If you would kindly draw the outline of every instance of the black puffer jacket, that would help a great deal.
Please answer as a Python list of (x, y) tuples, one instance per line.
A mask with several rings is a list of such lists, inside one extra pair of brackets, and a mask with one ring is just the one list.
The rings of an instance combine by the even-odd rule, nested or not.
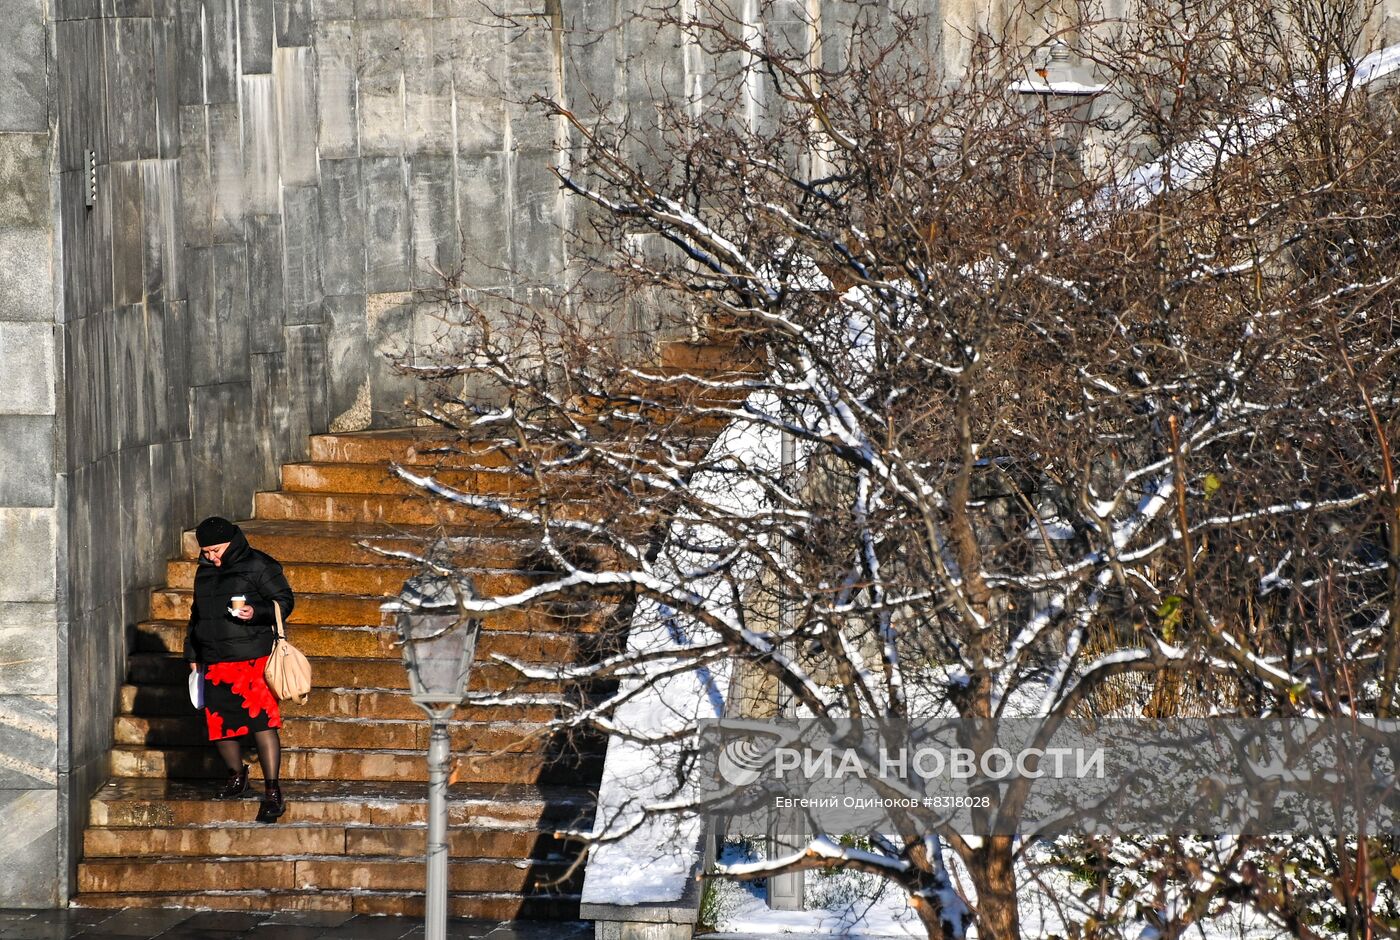
[[(280, 604), (284, 621), (293, 609), (294, 597), (280, 564), (270, 556), (251, 547), (240, 530), (223, 553), (221, 567), (201, 557), (194, 585), (194, 598), (185, 645), (185, 659), (202, 664), (256, 659), (271, 652), (276, 633), (273, 600)], [(229, 614), (230, 598), (243, 594), (255, 613), (250, 620), (240, 620)]]

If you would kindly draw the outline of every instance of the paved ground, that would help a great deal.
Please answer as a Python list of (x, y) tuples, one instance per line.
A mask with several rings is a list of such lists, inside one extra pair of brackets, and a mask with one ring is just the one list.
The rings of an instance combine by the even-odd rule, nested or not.
[[(422, 920), (328, 912), (253, 913), (142, 909), (109, 910), (75, 909), (41, 911), (0, 909), (0, 940), (210, 940), (423, 940)], [(589, 925), (536, 922), (501, 923), (451, 919), (448, 923), (448, 937), (453, 940), (585, 940), (593, 936)]]

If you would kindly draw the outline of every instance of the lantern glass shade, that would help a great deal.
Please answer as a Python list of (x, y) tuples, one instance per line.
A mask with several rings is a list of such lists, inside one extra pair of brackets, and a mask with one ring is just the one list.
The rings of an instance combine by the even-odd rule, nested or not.
[(406, 582), (393, 609), (397, 614), (397, 625), (414, 701), (433, 704), (457, 704), (464, 700), (480, 624), (478, 620), (463, 620), (457, 607), (456, 594), (451, 581), (438, 575), (419, 575)]

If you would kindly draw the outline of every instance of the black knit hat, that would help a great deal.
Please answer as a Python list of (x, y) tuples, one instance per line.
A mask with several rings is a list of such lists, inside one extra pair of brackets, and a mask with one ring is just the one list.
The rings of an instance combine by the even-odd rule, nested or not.
[(199, 523), (196, 529), (197, 540), (200, 547), (220, 544), (232, 541), (237, 534), (241, 531), (237, 525), (224, 518), (215, 516), (206, 519)]

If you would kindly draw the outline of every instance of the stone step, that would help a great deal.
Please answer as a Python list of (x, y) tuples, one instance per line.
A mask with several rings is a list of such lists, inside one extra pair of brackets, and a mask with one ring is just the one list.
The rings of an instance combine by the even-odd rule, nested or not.
[[(482, 537), (451, 529), (365, 524), (313, 522), (292, 520), (253, 520), (240, 523), (251, 544), (287, 565), (299, 563), (411, 568), (412, 561), (376, 554), (360, 542), (385, 550), (421, 554), (431, 547), (478, 569), (533, 570), (546, 568), (537, 541), (528, 537)], [(573, 556), (596, 566), (608, 555), (602, 547), (573, 545), (569, 549)], [(198, 546), (192, 529), (183, 534), (182, 558), (192, 561), (198, 559)]]
[[(377, 523), (418, 526), (459, 526), (483, 536), (525, 535), (530, 530), (523, 524), (505, 519), (499, 512), (423, 495), (400, 496), (357, 493), (322, 493), (266, 491), (254, 495), (254, 513), (257, 518), (272, 520), (300, 520), (329, 523)], [(550, 510), (554, 517), (568, 519), (591, 518), (593, 513), (586, 503), (580, 501), (554, 502)], [(501, 498), (503, 502), (530, 509), (532, 500), (513, 496)]]
[[(403, 527), (324, 523), (300, 521), (254, 519), (238, 523), (253, 547), (266, 552), (283, 563), (310, 562), (338, 564), (398, 565), (407, 568), (413, 566), (410, 561), (381, 556), (358, 544), (361, 540), (391, 551), (415, 551), (432, 542), (437, 533), (426, 529), (407, 529)], [(181, 550), (183, 559), (198, 559), (199, 549), (194, 530), (186, 530), (182, 535)]]
[(708, 378), (721, 380), (733, 376), (751, 375), (761, 369), (763, 352), (731, 343), (673, 341), (662, 344), (660, 350), (660, 368), (664, 371), (682, 371)]
[[(83, 893), (76, 895), (70, 905), (80, 908), (191, 908), (209, 910), (258, 911), (282, 911), (323, 910), (399, 916), (423, 917), (424, 911), (423, 892), (368, 890), (341, 891), (318, 889), (301, 891), (276, 891), (256, 890), (198, 893), (164, 892), (105, 894)], [(570, 920), (578, 917), (579, 899), (578, 893), (539, 894), (526, 896), (504, 892), (452, 892), (448, 897), (449, 916), (498, 921), (526, 919)]]
[[(542, 663), (579, 662), (605, 649), (604, 636), (593, 632), (547, 632), (541, 629), (525, 633), (492, 628), (490, 619), (478, 637), (476, 658), (484, 662), (496, 654), (524, 661)], [(307, 657), (371, 658), (386, 659), (398, 657), (397, 634), (390, 627), (368, 627), (333, 624), (293, 624), (287, 627), (287, 638)], [(137, 628), (135, 650), (139, 652), (183, 653), (188, 623), (167, 620), (142, 622)], [(559, 626), (567, 630), (567, 620)]]
[[(313, 689), (304, 705), (290, 700), (279, 705), (283, 719), (309, 720), (330, 719), (391, 720), (419, 720), (424, 718), (424, 711), (411, 701), (405, 691), (387, 691), (356, 689)], [(120, 715), (141, 718), (188, 718), (195, 721), (203, 721), (190, 705), (186, 685), (149, 686), (123, 685), (120, 695)], [(527, 699), (540, 697), (541, 693), (506, 693), (480, 694), (476, 703), (470, 703), (454, 712), (458, 720), (487, 721), (493, 720), (542, 722), (557, 716), (561, 706), (547, 703), (533, 704)], [(516, 698), (528, 700), (514, 704)]]
[[(359, 463), (309, 463), (285, 464), (282, 468), (282, 491), (329, 494), (346, 494), (351, 493), (408, 496), (422, 494), (422, 490), (393, 473), (386, 465)], [(493, 496), (536, 496), (543, 492), (574, 498), (587, 493), (588, 479), (578, 474), (553, 471), (544, 489), (531, 477), (513, 468), (473, 469), (446, 469), (416, 468), (420, 474), (429, 470), (438, 481), (461, 491)]]
[[(281, 777), (286, 780), (353, 781), (427, 781), (427, 771), (424, 752), (385, 749), (363, 750), (311, 748), (282, 748)], [(562, 783), (595, 777), (601, 766), (600, 753), (578, 753), (565, 743), (559, 743), (556, 752), (456, 754), (458, 779), (474, 783)], [(110, 769), (113, 776), (122, 777), (221, 779), (227, 772), (211, 744), (197, 746), (158, 748), (118, 745), (111, 750)], [(250, 755), (249, 762), (256, 765), (256, 755)]]
[[(298, 597), (309, 594), (368, 595), (382, 597), (397, 594), (413, 570), (400, 567), (335, 564), (284, 563), (284, 572), (293, 591)], [(468, 572), (478, 593), (484, 595), (504, 595), (519, 592), (550, 577), (549, 573), (490, 569), (474, 569)], [(178, 590), (191, 590), (199, 567), (197, 561), (176, 560), (167, 562), (166, 588)]]
[[(334, 658), (311, 656), (313, 693), (329, 690), (347, 694), (363, 694), (382, 690), (399, 691), (408, 689), (407, 673), (401, 659)], [(133, 686), (149, 687), (158, 692), (177, 692), (184, 697), (189, 669), (187, 660), (172, 653), (153, 653), (133, 653), (128, 658), (128, 682)], [(525, 680), (510, 666), (488, 659), (479, 659), (473, 664), (469, 689), (482, 695), (494, 695), (507, 691), (517, 694), (544, 694), (559, 693), (562, 683), (542, 680)], [(483, 639), (481, 649), (487, 649)]]
[[(295, 638), (299, 629), (313, 625), (343, 625), (380, 627), (384, 622), (384, 615), (380, 608), (387, 598), (380, 596), (362, 596), (339, 594), (301, 594), (296, 597), (292, 616), (288, 621), (288, 635)], [(551, 603), (543, 601), (527, 610), (520, 609), (481, 614), (484, 632), (566, 628), (571, 631), (593, 632), (608, 613), (597, 602)], [(150, 620), (189, 623), (193, 596), (190, 590), (163, 588), (151, 592)]]
[[(424, 891), (425, 867), (421, 860), (386, 857), (343, 858), (303, 854), (260, 860), (232, 857), (203, 858), (147, 857), (133, 860), (95, 859), (78, 864), (78, 891), (84, 893), (150, 893), (177, 884), (187, 891), (287, 890), (355, 890)], [(577, 891), (582, 879), (581, 869), (560, 886), (548, 885), (563, 874), (566, 864), (554, 861), (482, 859), (460, 859), (448, 865), (449, 891), (525, 894), (563, 890)]]
[[(290, 855), (423, 858), (426, 846), (426, 824), (400, 827), (330, 826), (312, 823), (265, 825), (247, 821), (250, 800), (232, 803), (240, 819), (222, 824), (196, 827), (89, 828), (84, 837), (83, 851), (84, 859), (209, 856), (262, 858)], [(527, 859), (555, 861), (569, 857), (577, 848), (544, 829), (499, 829), (459, 826), (448, 829), (449, 856), (464, 859)]]
[(313, 435), (310, 440), (310, 461), (325, 463), (357, 463), (386, 465), (392, 461), (407, 465), (476, 468), (509, 466), (511, 462), (500, 441), (463, 442), (456, 433), (396, 429), (391, 430), (338, 434)]
[[(208, 826), (246, 822), (248, 806), (243, 802), (211, 799), (217, 783), (151, 778), (114, 778), (89, 801), (91, 826), (100, 827), (129, 827), (134, 829)], [(450, 826), (547, 832), (557, 828), (586, 827), (592, 823), (593, 793), (579, 788), (522, 784), (458, 784), (449, 787), (447, 799)], [(424, 826), (426, 818), (426, 786), (398, 781), (321, 781), (287, 780), (283, 785), (287, 798), (295, 803), (297, 824), (375, 828)]]
[[(431, 727), (426, 719), (396, 718), (335, 718), (307, 717), (294, 713), (301, 707), (293, 704), (286, 709), (280, 736), (284, 748), (335, 748), (369, 750), (426, 750)], [(528, 753), (549, 749), (549, 735), (540, 724), (517, 721), (477, 721), (458, 719), (448, 726), (454, 753)], [(153, 716), (119, 715), (114, 718), (114, 743), (127, 746), (166, 747), (197, 746), (208, 743), (203, 715), (190, 709), (186, 716)]]

